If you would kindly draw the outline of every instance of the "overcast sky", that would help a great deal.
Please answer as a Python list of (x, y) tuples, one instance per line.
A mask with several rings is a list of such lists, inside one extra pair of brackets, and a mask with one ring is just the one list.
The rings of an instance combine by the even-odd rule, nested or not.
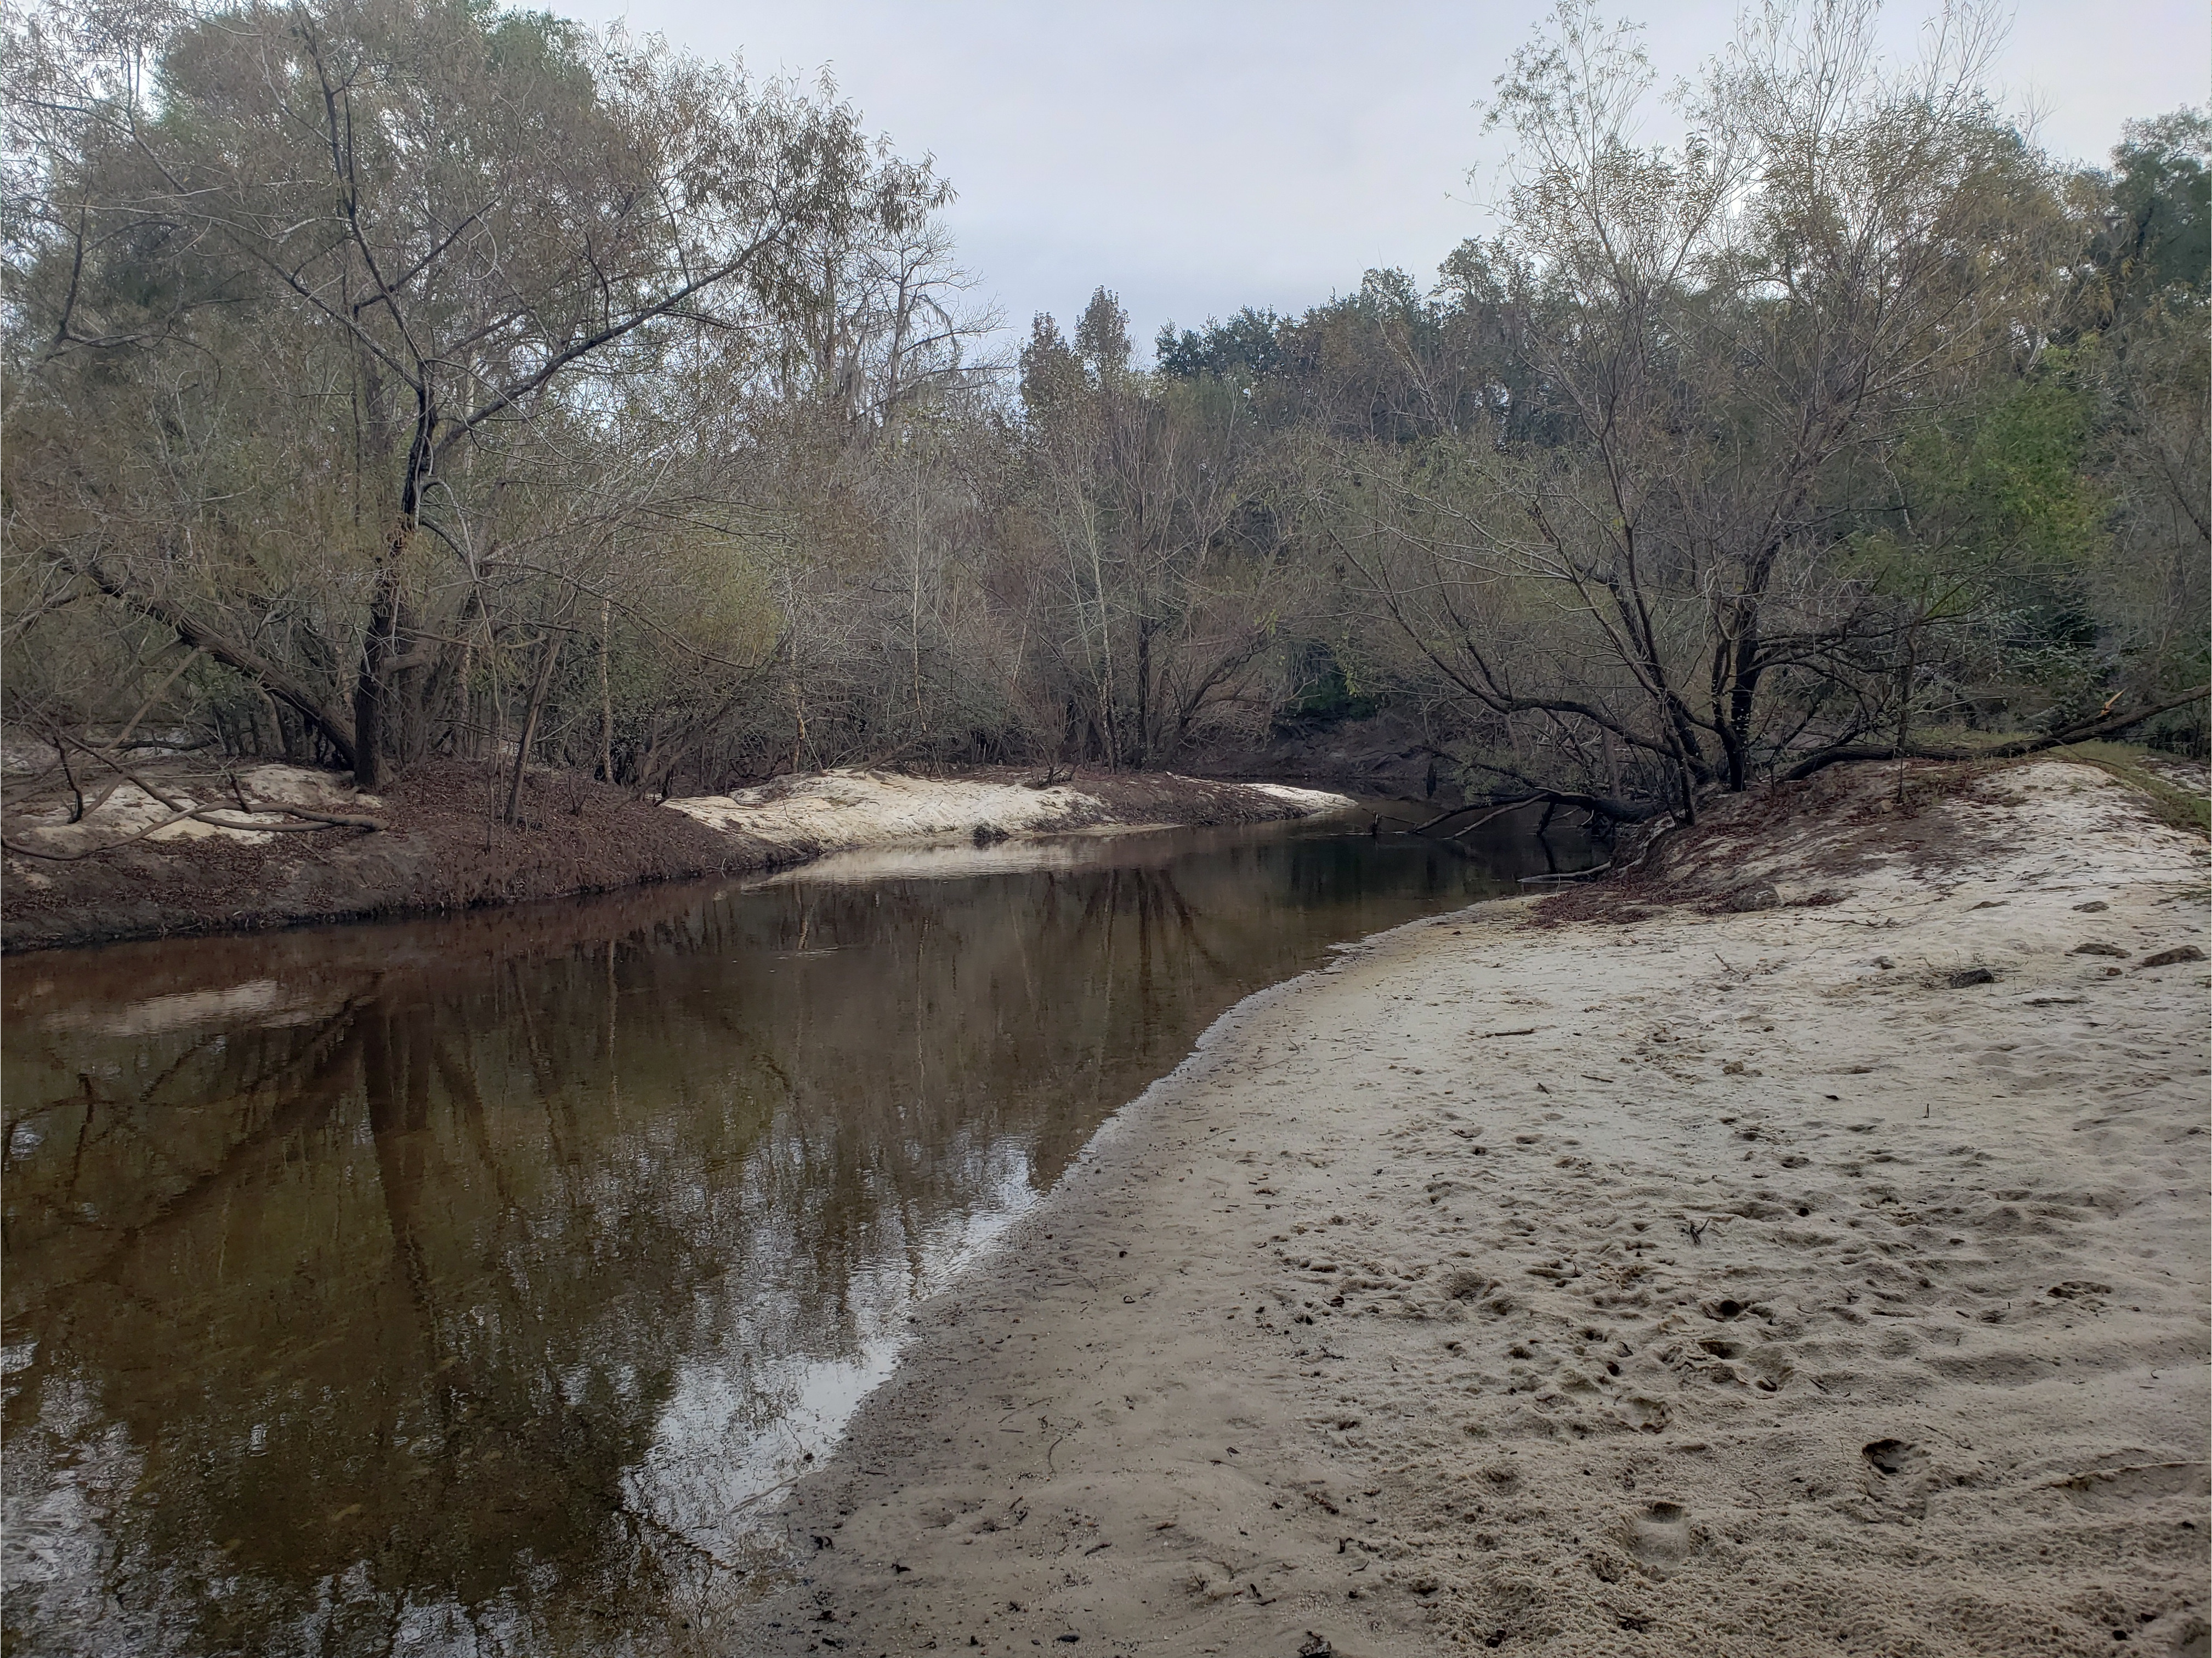
[[(1474, 109), (1546, 9), (1548, 0), (1370, 0), (1364, 5), (1302, 0), (1118, 0), (1110, 6), (956, 0), (554, 0), (559, 9), (593, 24), (617, 18), (708, 57), (742, 56), (756, 73), (832, 71), (843, 94), (906, 154), (933, 153), (961, 195), (949, 218), (963, 258), (1016, 329), (1045, 309), (1067, 325), (1100, 282), (1121, 295), (1141, 349), (1164, 320), (1188, 327), (1251, 303), (1292, 313), (1356, 285), (1366, 268), (1395, 264), (1427, 282), (1448, 251), (1487, 226), (1470, 167), (1494, 168), (1504, 148)], [(2206, 101), (2212, 68), (2212, 9), (2196, 0), (2022, 0), (1999, 70), (2008, 107), (2039, 109), (2045, 144), (2075, 157), (2103, 161), (2125, 119)], [(1664, 81), (1692, 72), (1727, 39), (1734, 0), (1649, 0), (1619, 10), (1647, 21), (1646, 45)], [(1884, 37), (1909, 54), (1929, 5), (1891, 0)]]

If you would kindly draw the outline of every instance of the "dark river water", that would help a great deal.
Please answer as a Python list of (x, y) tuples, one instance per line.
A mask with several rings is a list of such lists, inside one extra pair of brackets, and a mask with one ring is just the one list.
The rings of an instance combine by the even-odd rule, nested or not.
[(790, 1568), (761, 1521), (897, 1359), (913, 1309), (1049, 1187), (1106, 1116), (1179, 1061), (1206, 1024), (1240, 997), (1326, 960), (1328, 944), (1508, 890), (1547, 854), (1508, 823), (1462, 853), (1323, 823), (832, 859), (763, 884), (669, 889), (434, 920), (35, 955), (9, 962), (4, 979), (4, 1525), (5, 1652), (295, 1655), (670, 1652)]

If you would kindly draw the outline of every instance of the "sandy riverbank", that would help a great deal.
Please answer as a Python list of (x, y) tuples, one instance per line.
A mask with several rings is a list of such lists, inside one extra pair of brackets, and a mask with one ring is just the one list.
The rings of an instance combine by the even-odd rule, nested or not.
[(361, 794), (342, 775), (275, 763), (221, 772), (177, 762), (133, 766), (131, 780), (105, 774), (72, 789), (55, 768), (34, 783), (12, 777), (7, 802), (0, 938), (9, 950), (456, 910), (611, 891), (647, 884), (775, 870), (839, 851), (987, 842), (1108, 830), (1246, 823), (1300, 817), (1349, 807), (1346, 796), (1273, 784), (1218, 781), (1164, 773), (1076, 773), (1047, 785), (1037, 772), (1000, 767), (930, 778), (858, 768), (790, 776), (726, 795), (652, 801), (570, 773), (528, 774), (513, 823), (505, 821), (506, 776), (490, 767), (438, 761), (416, 768), (380, 795)]
[(1740, 808), (1679, 842), (1632, 888), (1493, 905), (1392, 933), (1233, 1012), (1188, 1062), (1119, 1117), (994, 1260), (931, 1307), (908, 1359), (787, 1516), (805, 1582), (760, 1607), (744, 1649), (1128, 1653), (2021, 1654), (2207, 1651), (2207, 967), (2159, 957), (2205, 944), (2207, 852), (2099, 770), (2050, 762), (1997, 773), (1901, 811), (1872, 777)]

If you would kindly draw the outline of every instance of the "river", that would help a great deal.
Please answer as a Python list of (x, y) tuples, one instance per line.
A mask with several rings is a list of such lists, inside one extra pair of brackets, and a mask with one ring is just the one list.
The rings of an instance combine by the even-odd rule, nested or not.
[(1106, 1117), (1181, 1060), (1206, 1026), (1240, 997), (1325, 961), (1329, 944), (1506, 890), (1547, 854), (1507, 823), (1458, 851), (1337, 821), (835, 858), (763, 883), (658, 890), (419, 921), (40, 954), (10, 961), (4, 984), (4, 1651), (295, 1655), (662, 1652), (789, 1570), (773, 1509), (795, 1475), (830, 1452), (856, 1403), (895, 1365), (915, 1309), (1052, 1185)]

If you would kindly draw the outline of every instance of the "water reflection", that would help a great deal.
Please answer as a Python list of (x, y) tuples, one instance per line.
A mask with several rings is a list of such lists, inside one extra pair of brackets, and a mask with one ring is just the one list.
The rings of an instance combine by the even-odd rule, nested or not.
[(5, 1650), (248, 1653), (670, 1651), (712, 1630), (718, 1612), (782, 1568), (751, 1522), (894, 1362), (911, 1307), (1055, 1178), (1107, 1114), (1166, 1069), (1236, 997), (1314, 963), (1328, 944), (1496, 890), (1543, 854), (1503, 835), (1472, 859), (1403, 841), (1277, 829), (1087, 841), (1058, 852), (832, 865), (747, 890), (664, 892), (400, 926), (111, 947), (12, 963), (5, 985)]

